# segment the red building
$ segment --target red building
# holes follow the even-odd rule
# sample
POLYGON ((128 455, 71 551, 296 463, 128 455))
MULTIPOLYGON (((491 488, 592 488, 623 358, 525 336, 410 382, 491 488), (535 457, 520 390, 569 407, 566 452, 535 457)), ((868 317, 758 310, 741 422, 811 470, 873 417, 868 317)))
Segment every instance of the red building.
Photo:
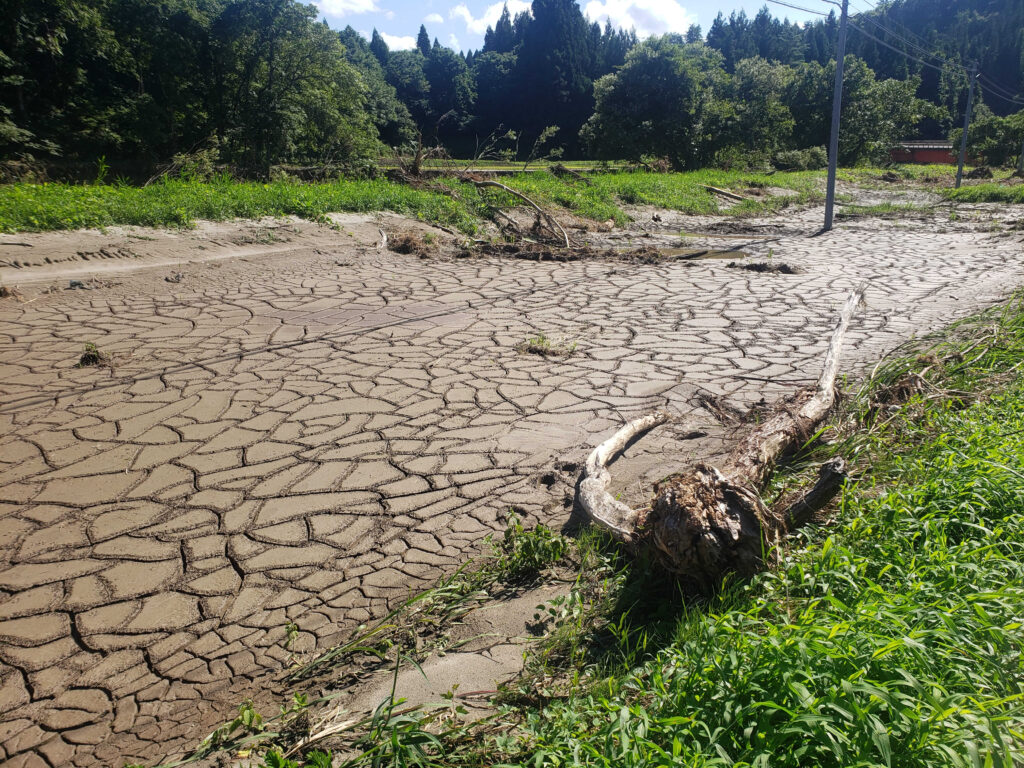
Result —
POLYGON ((890 150, 890 159, 896 163, 937 164, 955 164, 957 159, 953 151, 952 142, 940 141, 905 141, 890 150))

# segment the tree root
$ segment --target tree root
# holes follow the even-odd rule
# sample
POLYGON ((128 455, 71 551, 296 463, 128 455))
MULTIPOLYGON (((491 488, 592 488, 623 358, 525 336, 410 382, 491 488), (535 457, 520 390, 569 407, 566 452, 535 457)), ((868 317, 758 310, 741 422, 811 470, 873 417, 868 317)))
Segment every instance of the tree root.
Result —
POLYGON ((809 439, 830 411, 835 401, 835 386, 843 337, 864 294, 864 285, 852 291, 839 316, 826 353, 822 372, 815 386, 802 391, 776 408, 773 414, 741 440, 720 467, 702 463, 657 485, 650 511, 643 515, 611 497, 606 491, 611 478, 606 465, 631 439, 668 420, 668 415, 656 412, 632 421, 595 449, 589 458, 579 488, 579 504, 592 521, 632 548, 645 550, 667 571, 705 587, 714 587, 728 571, 748 576, 764 567, 764 558, 782 536, 806 522, 838 493, 846 479, 845 467, 840 459, 826 464, 815 487, 780 513, 769 508, 759 495, 780 456, 809 439))

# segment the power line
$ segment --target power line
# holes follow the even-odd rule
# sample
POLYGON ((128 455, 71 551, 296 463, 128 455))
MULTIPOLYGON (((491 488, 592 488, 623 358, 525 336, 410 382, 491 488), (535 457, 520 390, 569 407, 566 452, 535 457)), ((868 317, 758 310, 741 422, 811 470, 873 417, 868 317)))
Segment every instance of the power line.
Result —
POLYGON ((850 26, 857 30, 862 34, 879 44, 911 60, 919 63, 923 66, 928 67, 941 73, 945 70, 942 66, 937 66, 912 55, 890 44, 850 21, 850 26))
POLYGON ((806 8, 788 3, 781 0, 767 0, 767 2, 808 13, 821 16, 828 16, 829 14, 819 11, 806 8))
MULTIPOLYGON (((967 76, 967 68, 946 56, 927 49, 878 22, 864 11, 858 17, 858 22, 862 18, 887 35, 892 37, 932 59, 942 62, 941 65, 934 64, 897 47, 862 28, 850 20, 850 26, 870 39, 888 49, 937 72, 942 73, 947 67, 967 76)), ((985 84, 987 94, 1008 103, 1024 105, 1024 101, 1016 96, 1007 88, 996 83, 990 78, 979 71, 976 77, 985 84)), ((768 0, 768 2, 820 16, 830 15, 823 12, 795 5, 779 0, 768 0)), ((907 34, 927 44, 923 38, 909 30, 903 29, 907 34)), ((821 0, 827 4, 841 7, 841 3, 834 0, 821 0)), ((869 0, 855 0, 874 10, 869 0)))
POLYGON ((979 79, 985 84, 989 91, 989 95, 992 95, 1011 103, 1024 105, 1024 100, 1014 95, 1007 89, 994 82, 984 74, 979 74, 979 79))
MULTIPOLYGON (((866 21, 888 35, 904 43, 924 55, 941 62, 945 65, 964 74, 968 74, 966 68, 958 62, 953 60, 946 56, 927 49, 887 27, 870 16, 862 14, 858 17, 858 21, 866 21)), ((985 82, 989 95, 1010 103, 1024 105, 1024 101, 1017 96, 1008 88, 999 84, 983 73, 978 72, 978 76, 981 81, 985 82)), ((879 43, 907 57, 933 69, 938 69, 935 65, 922 61, 908 53, 897 49, 859 27, 851 21, 851 25, 858 29, 862 33, 879 43)), ((900 25, 906 34, 919 40, 923 43, 928 44, 922 37, 900 25)), ((828 3, 833 0, 823 0, 828 3)))

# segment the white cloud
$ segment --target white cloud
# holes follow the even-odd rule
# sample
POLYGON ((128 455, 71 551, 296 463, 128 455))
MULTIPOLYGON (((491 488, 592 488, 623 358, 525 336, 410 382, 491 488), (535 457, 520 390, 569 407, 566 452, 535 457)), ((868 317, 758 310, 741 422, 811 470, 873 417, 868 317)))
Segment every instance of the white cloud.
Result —
POLYGON ((376 0, 314 0, 314 3, 324 15, 339 17, 354 14, 358 14, 374 12, 379 12, 380 8, 377 4, 376 0))
POLYGON ((454 50, 458 52, 461 48, 460 43, 457 37, 454 33, 451 33, 448 38, 448 46, 454 50))
MULTIPOLYGON (((451 8, 449 12, 449 18, 455 19, 460 18, 464 20, 467 30, 477 35, 483 35, 488 27, 493 27, 500 17, 506 2, 497 2, 487 7, 481 17, 475 18, 464 3, 451 8)), ((512 17, 523 11, 530 11, 531 3, 524 0, 508 0, 507 4, 512 17)), ((673 3, 676 0, 668 0, 673 3)))
POLYGON ((380 33, 389 50, 410 50, 416 47, 416 39, 411 36, 395 36, 385 33, 380 33))
POLYGON ((424 18, 423 22, 427 23, 438 24, 444 24, 444 17, 437 13, 431 13, 424 18))
POLYGON ((640 38, 670 32, 684 33, 691 24, 696 23, 696 16, 688 11, 675 0, 603 0, 590 0, 585 7, 585 14, 593 21, 605 22, 610 19, 612 26, 627 30, 634 29, 640 38))

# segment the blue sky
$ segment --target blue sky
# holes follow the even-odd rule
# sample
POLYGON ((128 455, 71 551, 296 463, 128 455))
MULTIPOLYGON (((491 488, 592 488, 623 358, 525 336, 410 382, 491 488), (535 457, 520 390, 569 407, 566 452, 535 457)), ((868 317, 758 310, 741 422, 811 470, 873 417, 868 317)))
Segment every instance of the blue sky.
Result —
MULTIPOLYGON (((463 50, 480 49, 487 26, 492 26, 502 11, 503 2, 488 0, 312 0, 332 27, 340 29, 349 25, 368 36, 373 28, 379 30, 392 49, 412 48, 420 25, 425 24, 430 36, 453 48, 463 50)), ((641 37, 668 32, 684 32, 692 22, 700 24, 705 33, 720 10, 726 13, 742 9, 753 16, 764 2, 738 0, 728 5, 701 0, 579 0, 585 15, 603 24, 610 19, 614 27, 634 28, 641 37)), ((770 6, 774 14, 795 21, 803 21, 814 17, 795 10, 770 6)), ((507 0, 511 14, 530 8, 529 0, 507 0)))

